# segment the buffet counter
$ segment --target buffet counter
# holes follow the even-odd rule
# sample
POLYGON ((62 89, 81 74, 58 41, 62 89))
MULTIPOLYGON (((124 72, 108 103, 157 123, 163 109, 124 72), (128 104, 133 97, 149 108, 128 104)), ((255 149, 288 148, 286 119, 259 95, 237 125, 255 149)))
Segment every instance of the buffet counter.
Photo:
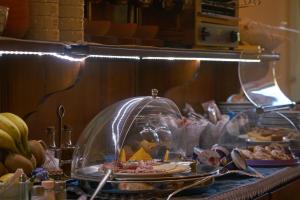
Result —
POLYGON ((242 177, 238 175, 234 176, 229 176, 221 178, 216 179, 215 184, 200 194, 191 196, 184 196, 176 199, 185 200, 197 199, 214 200, 227 200, 258 199, 262 200, 269 199, 299 199, 300 195, 296 190, 292 190, 294 194, 293 198, 290 193, 285 193, 281 191, 283 188, 287 189, 286 186, 292 186, 296 189, 297 188, 296 183, 298 186, 298 190, 300 187, 300 182, 296 180, 300 177, 300 165, 295 167, 277 168, 255 168, 260 172, 266 177, 262 179, 250 178, 242 177), (276 193, 280 191, 281 196, 278 196, 276 193))
MULTIPOLYGON (((294 166, 296 167, 274 168, 256 168, 256 170, 263 174, 266 177, 262 179, 252 178, 239 175, 229 175, 217 178, 213 185, 204 188, 192 190, 185 192, 178 196, 171 199, 180 200, 193 200, 197 199, 206 200, 244 200, 248 199, 265 200, 277 200, 286 199, 293 200, 300 199, 300 194, 298 191, 300 188, 300 166, 294 166)), ((145 199, 145 197, 141 194, 128 194, 124 195, 120 194, 106 194, 102 193, 100 199, 145 199)), ((147 197, 146 199, 157 200, 162 200, 166 198, 152 197, 147 197)))

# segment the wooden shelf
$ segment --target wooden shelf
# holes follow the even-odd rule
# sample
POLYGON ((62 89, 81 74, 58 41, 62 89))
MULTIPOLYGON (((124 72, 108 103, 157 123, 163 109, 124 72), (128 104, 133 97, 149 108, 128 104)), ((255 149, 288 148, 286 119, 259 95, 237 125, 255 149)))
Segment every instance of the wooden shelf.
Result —
POLYGON ((270 54, 266 53, 245 53, 240 51, 228 50, 193 49, 166 48, 128 45, 106 45, 91 43, 65 43, 57 42, 39 41, 15 39, 13 38, 0 37, 0 51, 8 51, 1 54, 7 53, 8 54, 14 51, 21 52, 30 52, 53 53, 64 55, 77 58, 83 58, 91 56, 105 56, 121 56, 125 58, 128 56, 140 59, 160 59, 175 60, 179 59, 186 60, 192 60, 199 59, 217 61, 231 61, 239 62, 239 59, 247 60, 251 62, 258 59, 265 60, 279 60, 280 56, 274 53, 270 54))

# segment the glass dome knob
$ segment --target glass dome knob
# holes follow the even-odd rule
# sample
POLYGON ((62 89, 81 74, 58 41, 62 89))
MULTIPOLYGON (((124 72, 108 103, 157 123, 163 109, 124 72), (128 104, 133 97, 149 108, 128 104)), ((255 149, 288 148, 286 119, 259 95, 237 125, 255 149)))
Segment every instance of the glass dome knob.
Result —
POLYGON ((158 90, 156 89, 152 89, 151 92, 153 98, 156 98, 158 94, 158 90))

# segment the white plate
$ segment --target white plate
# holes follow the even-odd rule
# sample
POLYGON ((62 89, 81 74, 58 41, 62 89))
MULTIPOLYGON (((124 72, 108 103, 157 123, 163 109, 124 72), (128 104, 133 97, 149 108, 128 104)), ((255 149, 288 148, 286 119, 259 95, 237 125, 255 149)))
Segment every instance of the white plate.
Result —
POLYGON ((152 177, 165 176, 169 176, 173 174, 180 173, 187 173, 191 170, 189 165, 182 164, 178 163, 162 163, 164 164, 160 164, 153 166, 153 169, 156 170, 160 171, 161 169, 161 172, 153 173, 151 170, 149 173, 145 172, 141 173, 114 173, 114 176, 117 177, 152 177))

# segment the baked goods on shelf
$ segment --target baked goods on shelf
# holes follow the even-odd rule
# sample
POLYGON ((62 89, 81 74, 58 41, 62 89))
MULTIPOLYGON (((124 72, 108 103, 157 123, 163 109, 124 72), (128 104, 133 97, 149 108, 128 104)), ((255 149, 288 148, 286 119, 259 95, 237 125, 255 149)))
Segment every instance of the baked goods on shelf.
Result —
POLYGON ((285 137, 286 137, 290 135, 295 134, 294 131, 295 130, 284 128, 256 128, 258 127, 251 129, 247 134, 249 139, 255 141, 263 141, 261 142, 268 141, 282 141, 284 136, 285 137))
POLYGON ((247 159, 252 160, 289 160, 293 159, 293 156, 288 152, 287 152, 283 146, 277 143, 272 143, 272 144, 262 147, 264 146, 255 146, 251 148, 244 149, 240 149, 241 154, 247 159))

